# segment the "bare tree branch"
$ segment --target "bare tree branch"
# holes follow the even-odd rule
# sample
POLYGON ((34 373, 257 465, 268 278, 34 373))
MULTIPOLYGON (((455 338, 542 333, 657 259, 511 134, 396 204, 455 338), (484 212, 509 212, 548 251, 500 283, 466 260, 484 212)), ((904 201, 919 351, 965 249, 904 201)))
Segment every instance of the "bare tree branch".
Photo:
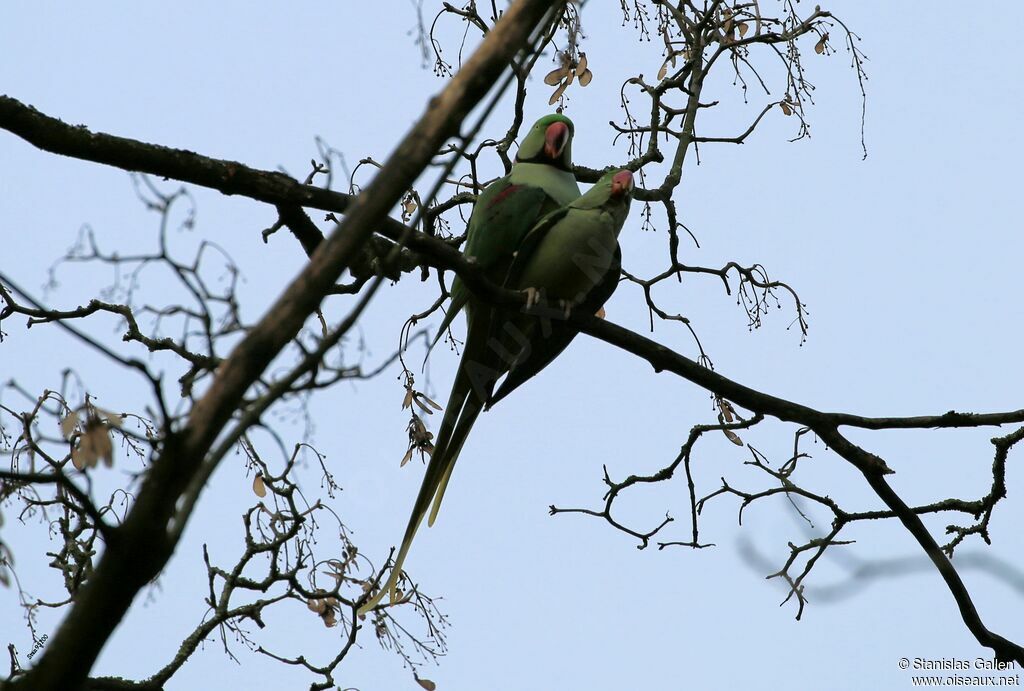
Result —
MULTIPOLYGON (((538 0, 519 0, 508 9, 463 68, 429 106, 370 185, 352 204, 338 228, 321 244, 306 267, 218 369, 209 390, 193 407, 185 429, 167 435, 160 453, 148 471, 132 509, 79 594, 71 611, 53 636, 37 665, 25 675, 10 683, 16 688, 62 691, 80 687, 99 652, 141 588, 161 571, 177 544, 169 538, 169 529, 180 535, 179 526, 169 525, 179 498, 243 396, 268 363, 297 332, 383 218, 429 162, 443 141, 456 133, 464 117, 489 90, 534 29, 556 5, 538 0)), ((206 179, 234 190, 233 176, 213 181, 205 168, 206 179)), ((95 147, 85 143, 83 154, 95 147)), ((135 168, 132 159, 120 161, 135 168)), ((5 114, 11 104, 5 98, 5 114)))

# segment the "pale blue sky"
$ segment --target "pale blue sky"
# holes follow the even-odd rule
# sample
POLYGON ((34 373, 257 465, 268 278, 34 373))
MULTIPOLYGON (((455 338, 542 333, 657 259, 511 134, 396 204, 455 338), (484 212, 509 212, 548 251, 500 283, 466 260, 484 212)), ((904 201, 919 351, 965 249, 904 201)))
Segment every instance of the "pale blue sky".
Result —
MULTIPOLYGON (((699 168, 691 157, 675 199, 702 246, 682 245, 687 264, 760 263, 796 288, 811 310, 811 335, 801 347, 787 302, 755 333, 716 279, 689 279, 660 298, 692 319, 719 372, 761 390, 826 409, 879 416, 1021 408, 1019 270, 1024 243, 1019 212, 1021 57, 1011 40, 999 40, 997 16, 942 3, 826 3, 863 37, 868 69, 867 161, 859 155, 859 92, 845 52, 826 58, 805 52, 817 104, 810 112, 813 139, 789 145, 793 122, 775 111, 745 146, 702 147, 699 168)), ((673 458, 691 425, 714 421, 709 395, 605 345, 582 337, 554 366, 479 421, 461 458, 436 528, 422 531, 406 567, 452 618, 448 656, 421 671, 444 691, 484 689, 898 689, 911 687, 898 658, 983 656, 935 571, 881 580, 838 604, 816 603, 812 587, 842 580, 842 562, 827 559, 811 577, 804 620, 797 623, 765 566, 751 566, 737 550, 742 538, 776 566, 805 531, 784 499, 753 506, 738 529, 735 500, 721 499, 704 512, 702 531, 715 550, 636 550, 633 541, 596 519, 547 515, 547 505, 598 507, 603 463, 617 476, 656 469, 673 458)), ((408 31, 416 24, 413 4, 391 0, 376 7, 352 3, 261 4, 184 2, 171 5, 10 3, 0 7, 0 91, 71 123, 302 176, 320 135, 354 162, 365 155, 383 159, 442 83, 421 62, 408 31)), ((44 153, 0 131, 0 268, 36 291, 84 222, 120 251, 150 247, 157 219, 135 200, 127 173, 44 153)), ((402 388, 395 369, 369 384, 341 385, 314 400, 315 440, 343 488, 333 506, 378 563, 401 536, 421 475, 421 465, 397 466, 406 448, 402 388)), ((202 541, 225 564, 238 551, 241 512, 254 501, 240 464, 226 459, 158 589, 139 599, 93 671, 139 678, 163 665, 203 613, 202 541)), ((653 77, 660 64, 657 45, 637 42, 615 8, 592 3, 583 13, 594 83, 570 93, 577 162, 599 168, 626 158, 611 143, 620 79, 639 70, 653 77)), ((989 488, 993 431, 849 433, 897 470, 892 482, 908 501, 981 496, 989 488)), ((268 206, 195 188, 197 230, 177 237, 183 252, 205 237, 229 249, 246 275, 244 315, 253 320, 304 262, 300 247, 282 232, 264 246, 259 233, 275 219, 268 206)), ((9 321, 0 354, 0 380, 14 376, 33 392, 58 385, 60 369, 72 359, 106 408, 141 406, 137 383, 54 330, 9 321)), ((310 678, 237 647, 241 666, 228 662, 214 641, 182 668, 169 689, 245 686, 250 689, 304 688, 310 678)), ((372 363, 392 351, 405 318, 434 300, 433 286, 409 279, 380 293, 362 326, 372 363)), ((878 507, 859 475, 818 443, 801 471, 804 484, 857 510, 878 507)), ((990 630, 1024 641, 1021 593, 988 573, 965 569, 962 573, 990 630)), ((1022 569, 1019 450, 1007 470, 1010 495, 993 516, 991 549, 969 540, 961 555, 983 552, 1022 569)), ((343 667, 342 684, 363 689, 417 688, 394 654, 379 651, 371 633, 343 667)), ((698 447, 694 466, 700 494, 716 489, 721 475, 747 490, 767 486, 742 463, 750 454, 717 437, 698 447)), ((278 611, 265 634, 282 651, 324 657, 338 640, 298 606, 278 611)), ((625 497, 622 518, 649 527, 669 511, 679 519, 665 538, 687 539, 685 479, 625 497)), ((13 544, 21 578, 42 598, 55 595, 42 530, 21 529, 5 506, 4 540, 13 544)), ((851 528, 858 544, 841 549, 861 561, 918 555, 917 545, 896 523, 851 528)), ((624 265, 646 275, 664 265, 665 234, 641 232, 636 212, 622 235, 624 265)), ((732 134, 766 102, 753 88, 748 107, 729 93, 727 78, 714 87, 726 103, 701 121, 703 135, 732 134)), ((609 319, 646 333, 647 315, 639 290, 624 284, 608 306, 609 319)), ((777 462, 790 453, 792 427, 771 420, 743 437, 777 462)), ((0 591, 0 642, 32 649, 12 591, 0 591)), ((107 277, 70 270, 51 303, 76 306, 107 277)), ((442 347, 430 366, 431 391, 443 403, 457 359, 442 347)), ((658 324, 655 337, 693 356, 692 341, 676 324, 658 324)), ((527 120, 547 111, 548 88, 537 82, 530 89, 527 120)), ((120 343, 112 321, 90 329, 120 343)), ((53 631, 57 619, 43 614, 39 630, 53 631)), ((507 123, 497 118, 485 135, 502 134, 507 123)), ((947 519, 928 523, 939 540, 947 519)))

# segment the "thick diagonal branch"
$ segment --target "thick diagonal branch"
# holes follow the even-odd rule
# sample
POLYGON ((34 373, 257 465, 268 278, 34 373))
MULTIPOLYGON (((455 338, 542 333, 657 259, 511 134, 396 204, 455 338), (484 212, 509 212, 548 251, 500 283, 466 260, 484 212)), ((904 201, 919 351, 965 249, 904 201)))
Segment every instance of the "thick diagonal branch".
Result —
MULTIPOLYGON (((176 547, 168 526, 182 492, 227 424, 245 393, 270 362, 297 333, 374 230, 427 165, 443 142, 456 134, 463 119, 485 95, 554 4, 540 0, 518 0, 505 13, 460 72, 430 104, 365 191, 351 202, 344 220, 318 248, 306 266, 219 368, 210 389, 195 405, 183 430, 170 434, 146 476, 135 503, 64 622, 53 635, 37 666, 11 686, 43 691, 64 691, 80 687, 99 653, 141 588, 161 571, 176 547)), ((233 178, 245 176, 237 171, 225 181, 231 191, 233 178)), ((9 99, 4 99, 3 108, 9 110, 9 99)), ((122 163, 134 168, 131 158, 122 163)), ((84 154, 93 147, 86 141, 84 154)))

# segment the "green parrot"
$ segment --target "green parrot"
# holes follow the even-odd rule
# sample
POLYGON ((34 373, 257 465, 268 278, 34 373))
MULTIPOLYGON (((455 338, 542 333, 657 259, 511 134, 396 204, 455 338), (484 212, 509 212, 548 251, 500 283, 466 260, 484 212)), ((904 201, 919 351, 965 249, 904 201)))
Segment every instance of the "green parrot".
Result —
MULTIPOLYGON (((359 610, 363 614, 389 594, 392 603, 396 600, 396 584, 416 531, 433 502, 427 525, 434 523, 453 468, 469 432, 481 411, 542 369, 562 351, 575 336, 575 330, 562 323, 556 324, 529 316, 479 304, 467 313, 468 328, 465 346, 434 449, 401 546, 390 575, 380 592, 359 610), (494 398, 491 394, 497 379, 506 372, 515 379, 502 385, 494 398)), ((595 312, 611 294, 618 282, 621 254, 616 240, 627 215, 633 187, 632 175, 627 169, 607 172, 589 192, 568 205, 546 215, 528 231, 512 254, 502 285, 527 291, 532 304, 537 296, 558 303, 558 316, 563 320, 574 306, 595 312)))
POLYGON ((484 405, 488 409, 543 369, 568 346, 579 332, 565 321, 571 308, 593 314, 600 310, 616 289, 620 278, 621 254, 617 239, 627 216, 634 186, 632 173, 626 169, 614 169, 605 173, 590 191, 563 209, 550 214, 533 228, 522 243, 505 282, 507 288, 543 291, 547 304, 555 303, 560 309, 539 318, 520 314, 500 325, 499 347, 508 363, 508 374, 484 405))
MULTIPOLYGON (((580 191, 571 168, 571 146, 575 127, 569 118, 560 114, 550 114, 536 121, 524 138, 509 174, 491 183, 479 195, 468 224, 464 255, 478 264, 489 279, 498 284, 502 283, 515 256, 516 248, 538 220, 579 197, 580 191)), ((443 478, 450 472, 443 451, 454 431, 469 392, 469 370, 474 370, 492 322, 493 309, 487 305, 476 311, 472 294, 456 275, 451 288, 451 303, 427 354, 442 337, 458 313, 465 307, 467 318, 467 341, 430 462, 403 543, 388 581, 377 596, 361 608, 361 614, 372 608, 388 593, 393 602, 402 564, 416 531, 443 478)), ((476 411, 470 416, 475 420, 481 405, 476 404, 469 407, 476 411)), ((439 497, 429 524, 435 520, 439 497)), ((478 400, 485 401, 489 388, 478 400)))
MULTIPOLYGON (((523 140, 510 173, 487 186, 479 196, 468 225, 466 242, 463 252, 467 259, 474 260, 494 283, 501 283, 512 259, 512 254, 526 234, 540 218, 580 197, 580 191, 571 169, 571 148, 574 126, 569 118, 560 114, 550 114, 536 121, 523 140)), ((467 319, 472 310, 470 292, 456 275, 451 288, 451 302, 430 349, 440 340, 458 313, 466 306, 467 319)))

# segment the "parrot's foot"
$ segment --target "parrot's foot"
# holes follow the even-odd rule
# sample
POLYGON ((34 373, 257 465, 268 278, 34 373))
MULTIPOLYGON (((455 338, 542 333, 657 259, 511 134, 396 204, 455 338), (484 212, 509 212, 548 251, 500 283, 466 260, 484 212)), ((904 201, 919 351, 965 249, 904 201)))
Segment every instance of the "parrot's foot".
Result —
POLYGON ((573 306, 573 302, 568 300, 560 299, 559 304, 563 311, 563 319, 568 319, 570 315, 573 306))
POLYGON ((606 317, 606 311, 604 307, 601 307, 595 314, 596 317, 600 319, 605 319, 606 317))
POLYGON ((525 309, 529 310, 529 309, 538 304, 539 304, 541 295, 538 289, 532 287, 528 287, 520 291, 526 294, 526 302, 525 309))

